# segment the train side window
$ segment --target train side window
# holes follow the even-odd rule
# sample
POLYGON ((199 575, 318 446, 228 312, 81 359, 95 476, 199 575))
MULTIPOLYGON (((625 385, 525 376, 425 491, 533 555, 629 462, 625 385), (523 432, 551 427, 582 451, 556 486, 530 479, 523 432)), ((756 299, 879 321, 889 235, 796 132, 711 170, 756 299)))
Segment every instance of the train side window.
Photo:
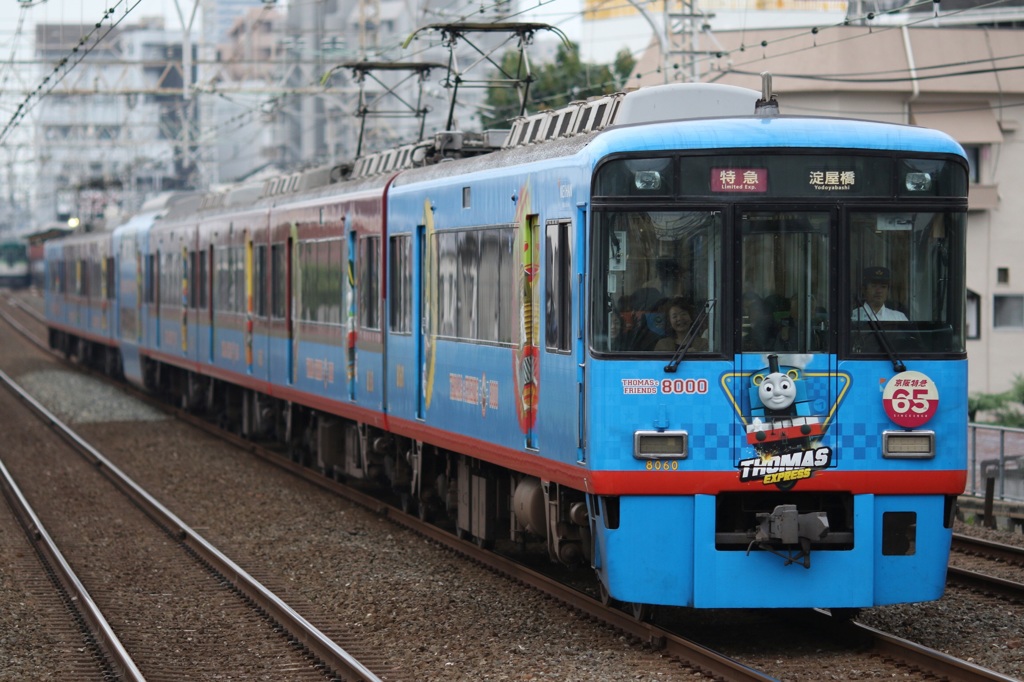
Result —
POLYGON ((88 261, 82 259, 78 259, 76 265, 76 282, 75 293, 80 296, 88 296, 87 275, 88 261))
POLYGON ((231 247, 233 258, 232 266, 233 282, 232 311, 238 313, 245 313, 247 304, 246 299, 245 276, 245 255, 244 246, 240 245, 231 247))
POLYGON ((380 237, 374 236, 361 239, 359 244, 358 263, 358 276, 359 298, 358 315, 360 326, 367 329, 380 329, 379 288, 380 237))
POLYGON ((114 257, 106 257, 106 297, 109 301, 115 299, 116 266, 114 257))
POLYGON ((271 313, 272 317, 280 319, 285 317, 286 273, 285 245, 281 243, 271 245, 271 280, 272 284, 271 295, 271 313))
POLYGON ((144 288, 144 303, 151 304, 155 302, 155 290, 156 258, 154 254, 146 254, 145 259, 144 288))
POLYGON ((389 287, 388 296, 390 305, 389 314, 389 324, 391 331, 398 333, 410 333, 412 329, 412 287, 411 236, 407 235, 391 236, 389 254, 389 287))
MULTIPOLYGON (((433 256, 436 260, 434 290, 437 296, 436 317, 432 322, 438 336, 466 341, 506 344, 512 341, 511 319, 513 284, 515 277, 515 230, 510 226, 488 226, 469 230, 449 231, 433 235, 433 256)), ((430 274, 426 268, 423 275, 430 274)))
POLYGON ((91 277, 90 286, 90 296, 94 297, 98 299, 105 298, 104 285, 105 285, 104 258, 97 256, 90 261, 90 273, 91 277))
POLYGON ((480 258, 478 230, 456 232, 457 273, 455 290, 456 336, 462 340, 477 340, 478 300, 478 269, 480 258))
POLYGON ((265 317, 267 313, 267 304, 265 270, 266 249, 265 245, 254 245, 253 268, 253 301, 254 313, 261 317, 265 317))
POLYGON ((569 243, 569 223, 565 221, 549 223, 546 227, 545 248, 545 312, 546 348, 550 351, 569 351, 571 344, 571 263, 569 243))
POLYGON ((188 255, 187 271, 189 302, 189 308, 194 309, 198 307, 198 298, 201 287, 198 275, 198 262, 202 259, 198 255, 196 251, 190 251, 188 255))
POLYGON ((511 254, 515 251, 509 245, 514 238, 513 230, 506 228, 480 230, 479 234, 480 252, 480 260, 477 272, 478 299, 477 304, 477 338, 482 341, 508 343, 511 339, 511 333, 508 329, 509 324, 506 319, 511 308, 512 276, 511 254))
POLYGON ((215 252, 214 278, 216 287, 214 307, 217 312, 230 312, 232 299, 231 251, 230 247, 216 247, 215 252))
POLYGON ((213 261, 213 247, 211 246, 208 251, 200 252, 199 257, 199 284, 200 288, 199 295, 199 305, 201 309, 207 309, 210 305, 210 298, 211 284, 210 279, 213 261))

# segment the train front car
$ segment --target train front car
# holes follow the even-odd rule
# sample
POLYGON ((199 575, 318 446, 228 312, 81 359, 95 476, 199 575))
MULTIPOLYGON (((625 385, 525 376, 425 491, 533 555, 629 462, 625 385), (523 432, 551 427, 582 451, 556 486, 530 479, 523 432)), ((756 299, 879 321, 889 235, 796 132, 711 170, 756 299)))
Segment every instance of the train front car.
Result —
POLYGON ((21 240, 0 240, 0 288, 21 289, 29 286, 31 282, 31 274, 27 243, 21 240))
MULTIPOLYGON (((815 607, 848 608, 937 599, 943 594, 955 499, 965 484, 967 363, 964 342, 967 165, 960 146, 944 134, 915 127, 837 119, 793 118, 769 115, 691 119, 609 128, 589 145, 594 161, 589 238, 589 313, 585 419, 595 566, 610 597, 627 602, 702 607, 815 607)), ((715 87, 693 86, 692 98, 712 100, 715 87)), ((653 98, 637 111, 664 111, 653 98)))

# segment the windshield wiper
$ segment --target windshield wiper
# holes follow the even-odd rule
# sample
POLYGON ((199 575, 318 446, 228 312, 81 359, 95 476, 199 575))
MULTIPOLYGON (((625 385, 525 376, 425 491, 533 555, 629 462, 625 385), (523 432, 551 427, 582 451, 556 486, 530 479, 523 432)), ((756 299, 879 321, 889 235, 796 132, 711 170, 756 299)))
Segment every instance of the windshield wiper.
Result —
POLYGON ((679 344, 669 363, 663 370, 667 373, 675 373, 679 365, 695 339, 703 324, 707 319, 716 302, 716 299, 707 299, 697 317, 692 323, 685 336, 683 342, 679 344))
POLYGON ((867 319, 869 325, 876 336, 892 364, 894 372, 902 372, 906 371, 906 367, 902 360, 898 357, 891 346, 885 329, 881 326, 880 322, 864 299, 858 298, 858 302, 860 305, 858 317, 867 319))

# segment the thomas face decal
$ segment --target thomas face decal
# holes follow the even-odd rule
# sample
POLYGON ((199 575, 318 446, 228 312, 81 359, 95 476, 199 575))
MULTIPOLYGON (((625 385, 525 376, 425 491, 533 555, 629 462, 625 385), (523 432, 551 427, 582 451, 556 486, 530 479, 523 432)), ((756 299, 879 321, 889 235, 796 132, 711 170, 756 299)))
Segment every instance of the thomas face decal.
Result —
POLYGON ((754 378, 754 384, 758 389, 758 396, 767 413, 791 415, 796 397, 796 372, 784 374, 778 371, 777 358, 775 370, 767 375, 759 375, 754 378))
POLYGON ((797 481, 811 477, 815 471, 829 467, 832 461, 832 449, 821 445, 820 438, 825 432, 824 419, 812 414, 806 396, 806 382, 802 371, 794 367, 780 368, 777 355, 768 355, 769 366, 752 374, 748 391, 750 421, 746 425, 746 440, 756 453, 755 457, 741 459, 738 463, 741 482, 760 482, 765 485, 775 485, 785 490, 793 487, 797 481))

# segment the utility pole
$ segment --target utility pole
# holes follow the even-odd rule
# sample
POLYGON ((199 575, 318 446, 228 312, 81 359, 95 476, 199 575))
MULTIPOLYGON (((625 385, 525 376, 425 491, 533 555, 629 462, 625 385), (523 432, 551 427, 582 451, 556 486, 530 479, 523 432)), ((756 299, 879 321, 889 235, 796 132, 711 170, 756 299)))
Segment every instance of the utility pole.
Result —
POLYGON ((175 6, 182 29, 182 93, 181 116, 181 148, 182 168, 191 173, 191 184, 198 184, 199 178, 197 177, 198 165, 194 157, 191 139, 191 129, 192 123, 195 119, 195 101, 192 96, 192 50, 191 33, 200 4, 200 0, 194 0, 187 21, 179 0, 174 0, 175 6))
POLYGON ((664 0, 665 19, 664 23, 666 34, 664 44, 668 46, 668 59, 662 61, 672 72, 672 76, 666 76, 666 82, 700 82, 703 74, 699 57, 707 52, 701 50, 700 41, 702 33, 710 28, 708 22, 713 16, 699 10, 697 6, 697 0, 664 0))

